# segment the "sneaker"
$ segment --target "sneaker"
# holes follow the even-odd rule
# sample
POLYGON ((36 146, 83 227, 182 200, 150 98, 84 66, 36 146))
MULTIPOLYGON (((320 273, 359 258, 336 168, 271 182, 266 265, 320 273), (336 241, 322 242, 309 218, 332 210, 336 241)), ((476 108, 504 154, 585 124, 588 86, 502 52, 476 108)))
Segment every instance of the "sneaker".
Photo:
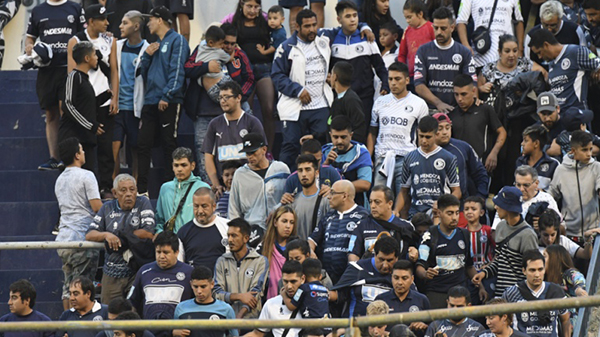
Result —
POLYGON ((38 165, 38 170, 44 171, 55 170, 56 170, 64 168, 64 164, 61 160, 60 162, 53 158, 50 158, 47 162, 39 166, 38 165))

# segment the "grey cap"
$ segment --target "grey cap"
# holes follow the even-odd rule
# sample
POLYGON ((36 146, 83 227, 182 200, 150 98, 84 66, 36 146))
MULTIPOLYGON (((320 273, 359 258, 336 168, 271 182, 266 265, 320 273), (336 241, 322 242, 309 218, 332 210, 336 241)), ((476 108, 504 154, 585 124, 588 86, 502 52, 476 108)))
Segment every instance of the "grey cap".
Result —
POLYGON ((553 93, 549 92, 543 92, 538 96, 537 101, 537 113, 539 113, 543 111, 555 111, 558 106, 559 106, 558 101, 556 97, 553 93))

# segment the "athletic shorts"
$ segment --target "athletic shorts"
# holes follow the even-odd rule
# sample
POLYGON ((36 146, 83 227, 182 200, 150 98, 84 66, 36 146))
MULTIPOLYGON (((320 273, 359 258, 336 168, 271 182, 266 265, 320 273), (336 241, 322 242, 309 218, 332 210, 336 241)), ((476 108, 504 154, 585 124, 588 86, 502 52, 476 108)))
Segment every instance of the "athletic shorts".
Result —
POLYGON ((272 63, 258 63, 260 64, 255 64, 253 65, 253 69, 254 79, 255 83, 259 81, 260 79, 270 77, 271 75, 272 63))
POLYGON ((65 85, 67 74, 67 67, 44 67, 39 69, 36 84, 36 91, 41 109, 48 110, 51 108, 59 106, 59 100, 63 100, 65 92, 65 85))
POLYGON ((99 250, 95 249, 57 249, 57 252, 63 263, 62 269, 64 274, 64 279, 62 299, 68 299, 70 295, 69 292, 69 286, 73 279, 80 276, 85 276, 94 282, 99 259, 99 250))
POLYGON ((112 141, 118 141, 123 142, 127 135, 127 143, 132 147, 137 147, 137 141, 139 130, 140 119, 135 116, 133 111, 129 110, 121 110, 114 117, 113 137, 112 141))
POLYGON ((325 4, 327 0, 278 0, 278 4, 282 7, 288 9, 294 7, 304 7, 308 5, 308 2, 313 3, 321 3, 325 4))

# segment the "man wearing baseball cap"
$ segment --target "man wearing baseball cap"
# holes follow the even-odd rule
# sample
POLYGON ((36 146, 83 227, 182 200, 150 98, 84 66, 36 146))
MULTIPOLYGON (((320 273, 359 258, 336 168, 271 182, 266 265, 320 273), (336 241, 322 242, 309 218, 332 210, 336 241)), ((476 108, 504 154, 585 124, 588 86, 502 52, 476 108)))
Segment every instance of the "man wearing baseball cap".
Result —
MULTIPOLYGON (((163 149, 164 165, 170 167, 172 160, 171 155, 178 145, 176 141, 180 109, 180 105, 183 101, 184 95, 184 65, 189 55, 189 46, 184 37, 172 29, 172 15, 165 6, 154 7, 150 12, 148 25, 150 33, 158 35, 158 41, 151 44, 142 55, 140 69, 145 82, 144 106, 141 115, 141 123, 138 138, 138 191, 142 194, 147 193, 148 179, 151 157, 151 153, 154 142, 158 138, 163 149), (159 135, 155 134, 158 128, 159 135)), ((173 171, 166 169, 165 181, 173 180, 173 171)))
POLYGON ((542 92, 537 99, 537 113, 540 119, 541 120, 535 124, 541 124, 545 126, 548 131, 550 140, 555 139, 561 132, 565 130, 563 123, 561 119, 559 102, 554 94, 550 92, 542 92))
POLYGON ((89 41, 94 45, 98 59, 97 69, 91 69, 88 74, 96 95, 96 100, 101 105, 97 110, 97 120, 102 126, 104 133, 97 136, 97 151, 98 173, 102 199, 113 197, 111 191, 113 184, 114 159, 112 149, 114 117, 119 112, 119 73, 117 63, 116 39, 106 34, 108 25, 108 18, 109 13, 104 6, 96 4, 88 6, 85 10, 85 19, 87 23, 87 28, 70 39, 68 45, 68 69, 70 73, 75 67, 76 63, 72 56, 73 46, 82 41, 89 41))
POLYGON ((267 146, 264 136, 260 133, 249 133, 242 138, 243 146, 240 152, 246 154, 248 163, 236 171, 233 178, 230 194, 228 214, 230 219, 241 217, 250 223, 252 228, 249 244, 254 247, 260 242, 266 228, 267 215, 272 212, 281 199, 284 192, 285 183, 290 171, 286 164, 275 160, 271 162, 266 158, 267 146))
POLYGON ((538 249, 537 235, 533 229, 523 218, 521 214, 523 201, 522 192, 517 188, 513 186, 504 186, 493 199, 497 213, 502 221, 498 224, 495 234, 495 241, 497 242, 496 255, 493 262, 487 266, 480 272, 474 276, 472 280, 475 285, 479 285, 483 279, 497 277, 495 292, 495 297, 500 297, 506 288, 510 287, 525 279, 521 269, 522 267, 522 256, 527 250, 534 249, 538 249))
POLYGON ((456 156, 459 173, 460 187, 463 200, 470 196, 476 195, 486 199, 488 194, 489 177, 481 161, 477 156, 473 148, 467 142, 452 138, 452 121, 448 115, 443 113, 437 113, 432 116, 438 121, 439 128, 436 137, 436 144, 456 156))

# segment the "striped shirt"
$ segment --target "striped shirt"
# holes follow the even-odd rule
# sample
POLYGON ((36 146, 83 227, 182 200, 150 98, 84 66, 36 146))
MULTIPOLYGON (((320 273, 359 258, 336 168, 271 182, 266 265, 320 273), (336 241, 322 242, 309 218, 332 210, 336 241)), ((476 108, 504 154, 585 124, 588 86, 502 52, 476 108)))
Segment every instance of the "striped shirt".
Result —
POLYGON ((484 225, 477 231, 470 231, 470 241, 471 255, 473 259, 473 264, 477 271, 481 271, 484 266, 492 262, 494 255, 495 243, 492 235, 491 234, 492 230, 490 226, 484 225))
POLYGON ((537 235, 533 229, 523 220, 515 226, 511 226, 504 220, 499 223, 495 236, 496 242, 498 243, 495 253, 495 259, 483 270, 486 274, 486 278, 497 276, 495 296, 499 297, 503 294, 504 290, 514 285, 518 282, 525 279, 522 269, 522 257, 524 252, 531 249, 538 249, 537 235), (525 226, 529 227, 512 237, 506 244, 500 244, 510 235, 525 226))

